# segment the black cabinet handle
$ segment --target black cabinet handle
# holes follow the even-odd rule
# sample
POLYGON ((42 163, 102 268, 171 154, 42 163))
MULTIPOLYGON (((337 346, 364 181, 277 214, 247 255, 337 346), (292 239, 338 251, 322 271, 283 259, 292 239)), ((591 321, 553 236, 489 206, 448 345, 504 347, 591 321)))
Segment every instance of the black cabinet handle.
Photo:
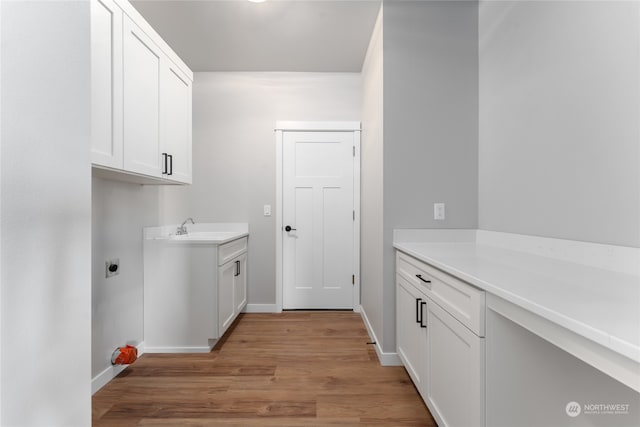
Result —
POLYGON ((167 173, 169 176, 173 175, 173 156, 168 154, 167 155, 168 159, 169 157, 169 169, 167 173))
POLYGON ((425 283, 431 283, 431 281, 429 280, 424 279, 421 274, 416 274, 417 279, 418 278, 425 283))
POLYGON ((235 261, 236 267, 236 272, 234 276, 236 276, 236 277, 240 275, 240 261, 235 261))
POLYGON ((290 227, 292 226, 287 225, 286 227, 285 225, 285 230, 286 232, 295 231, 298 229, 294 228, 290 227))
MULTIPOLYGON (((420 301, 420 306, 419 310, 421 315, 420 324, 421 327, 423 328, 427 328, 427 325, 422 322, 424 317, 422 315, 423 312, 422 307, 428 303, 426 301, 422 301, 421 303, 420 301)), ((425 322, 426 324, 426 320, 425 318, 425 322)))
POLYGON ((422 324, 421 313, 422 315, 421 308, 421 303, 422 299, 421 298, 417 298, 416 301, 416 323, 422 324))
POLYGON ((167 174, 168 168, 167 157, 167 153, 162 153, 163 159, 163 167, 162 174, 167 174))

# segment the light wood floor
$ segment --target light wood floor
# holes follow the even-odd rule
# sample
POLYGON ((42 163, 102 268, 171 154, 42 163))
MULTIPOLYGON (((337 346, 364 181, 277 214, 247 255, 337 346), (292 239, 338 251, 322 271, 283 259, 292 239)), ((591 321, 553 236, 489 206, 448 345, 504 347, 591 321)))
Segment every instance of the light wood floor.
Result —
POLYGON ((280 314, 242 314, 226 337, 208 354, 146 354, 93 396, 93 426, 210 426, 217 425, 240 426, 350 426, 354 425, 397 426, 436 426, 403 367, 384 367, 380 366, 359 314, 348 312, 287 312, 280 314))

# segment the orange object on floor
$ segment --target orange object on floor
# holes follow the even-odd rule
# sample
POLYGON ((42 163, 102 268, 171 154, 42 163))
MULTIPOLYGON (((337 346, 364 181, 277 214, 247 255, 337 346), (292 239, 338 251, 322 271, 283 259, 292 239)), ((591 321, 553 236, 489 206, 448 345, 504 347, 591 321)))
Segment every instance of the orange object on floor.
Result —
POLYGON ((124 347, 120 347, 115 350, 112 355, 111 360, 112 365, 125 365, 133 363, 137 358, 137 348, 131 345, 127 345, 124 347))

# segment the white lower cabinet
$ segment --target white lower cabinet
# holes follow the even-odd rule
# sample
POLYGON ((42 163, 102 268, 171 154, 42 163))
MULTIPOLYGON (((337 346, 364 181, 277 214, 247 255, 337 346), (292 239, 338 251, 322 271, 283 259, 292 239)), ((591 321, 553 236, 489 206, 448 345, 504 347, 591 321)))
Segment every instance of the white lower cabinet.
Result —
POLYGON ((219 267, 218 302, 218 320, 219 336, 223 335, 239 314, 246 305, 246 289, 247 281, 246 277, 247 265, 247 254, 243 253, 219 267))
POLYGON ((248 266, 247 259, 248 257, 246 252, 243 255, 239 256, 236 262, 238 263, 238 271, 234 281, 234 304, 236 317, 244 309, 247 303, 247 272, 248 266))
POLYGON ((208 352, 233 322, 246 305, 247 269, 247 236, 221 245, 196 243, 166 239, 144 239, 144 333, 145 351, 150 353, 169 352, 208 352))
POLYGON ((229 262, 218 268, 218 274, 219 278, 218 293, 218 336, 222 336, 226 330, 233 321, 235 311, 233 303, 233 286, 237 267, 235 263, 229 262))
POLYGON ((397 279, 396 296, 397 308, 396 312, 397 336, 397 348, 398 354, 411 378, 424 399, 426 399, 427 339, 427 323, 425 306, 427 305, 427 297, 398 274, 397 279))
POLYGON ((485 426, 484 405, 484 366, 485 356, 484 338, 479 337, 435 303, 430 302, 427 311, 427 322, 429 326, 429 338, 426 357, 427 367, 426 376, 427 404, 439 426, 485 426))
POLYGON ((397 352, 402 362, 439 426, 483 427, 485 423, 485 362, 484 317, 485 303, 484 292, 453 277, 449 276, 405 254, 398 252, 396 259, 397 272, 396 281, 397 352))

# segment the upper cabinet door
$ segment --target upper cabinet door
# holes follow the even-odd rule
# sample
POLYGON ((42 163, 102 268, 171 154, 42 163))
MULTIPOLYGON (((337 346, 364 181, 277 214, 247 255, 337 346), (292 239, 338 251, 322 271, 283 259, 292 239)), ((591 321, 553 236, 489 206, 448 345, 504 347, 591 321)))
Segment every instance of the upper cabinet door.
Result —
POLYGON ((160 139, 160 81, 162 53, 159 49, 145 33, 125 15, 124 22, 124 36, 123 44, 124 54, 123 73, 124 85, 124 170, 151 176, 161 177, 163 173, 161 160, 160 139))
POLYGON ((160 86, 161 90, 161 135, 162 151, 168 158, 164 178, 183 183, 192 183, 192 81, 170 60, 166 57, 163 63, 160 86))
POLYGON ((92 103, 92 122, 91 153, 92 163, 103 166, 122 169, 123 165, 123 156, 122 99, 123 91, 122 68, 122 36, 123 14, 121 9, 111 0, 92 0, 91 5, 91 55, 92 69, 91 73, 92 103))

